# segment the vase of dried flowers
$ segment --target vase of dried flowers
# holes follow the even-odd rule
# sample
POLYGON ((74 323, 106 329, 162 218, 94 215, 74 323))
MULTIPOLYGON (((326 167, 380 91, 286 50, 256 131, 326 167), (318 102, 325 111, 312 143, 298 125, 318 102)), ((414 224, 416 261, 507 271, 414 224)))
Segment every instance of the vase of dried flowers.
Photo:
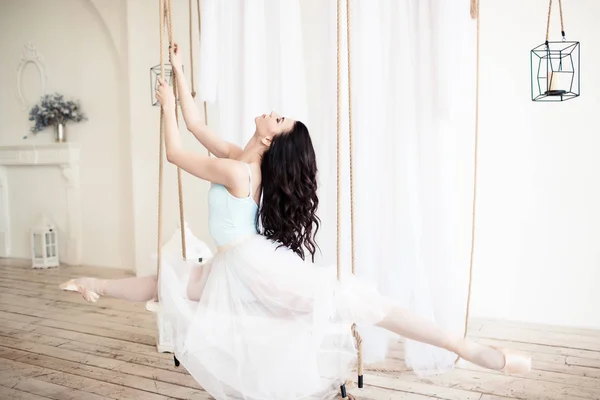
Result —
POLYGON ((50 126, 54 126, 55 138, 55 142, 66 142, 66 124, 69 122, 80 122, 88 119, 82 111, 78 102, 70 100, 65 100, 63 95, 55 94, 42 96, 40 103, 35 105, 30 111, 29 116, 29 120, 34 122, 34 126, 31 127, 30 131, 35 134, 50 126))

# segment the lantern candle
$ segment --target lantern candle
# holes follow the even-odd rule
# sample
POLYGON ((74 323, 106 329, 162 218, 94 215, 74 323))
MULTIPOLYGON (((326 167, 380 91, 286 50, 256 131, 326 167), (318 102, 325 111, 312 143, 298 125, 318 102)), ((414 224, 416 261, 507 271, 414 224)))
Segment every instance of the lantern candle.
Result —
POLYGON ((573 74, 573 72, 569 71, 553 71, 549 73, 549 90, 547 91, 547 95, 552 96, 559 96, 566 93, 570 92, 573 74))

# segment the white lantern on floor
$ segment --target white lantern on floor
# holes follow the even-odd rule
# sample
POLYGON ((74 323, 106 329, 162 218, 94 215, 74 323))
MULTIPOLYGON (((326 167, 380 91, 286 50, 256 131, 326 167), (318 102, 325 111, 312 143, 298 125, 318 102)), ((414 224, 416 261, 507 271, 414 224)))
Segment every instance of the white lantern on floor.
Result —
POLYGON ((55 226, 43 215, 31 229, 32 268, 47 268, 59 266, 58 243, 58 234, 55 226))

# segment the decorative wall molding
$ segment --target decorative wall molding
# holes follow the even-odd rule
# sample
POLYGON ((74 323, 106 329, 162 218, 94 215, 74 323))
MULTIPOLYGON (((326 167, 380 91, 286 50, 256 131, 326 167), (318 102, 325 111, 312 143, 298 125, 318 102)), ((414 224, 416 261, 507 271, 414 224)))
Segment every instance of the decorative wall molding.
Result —
POLYGON ((38 51, 36 47, 30 42, 24 47, 21 57, 21 61, 17 70, 17 94, 22 104, 22 108, 25 109, 30 108, 34 103, 25 98, 22 92, 22 76, 27 65, 31 63, 36 67, 39 75, 42 96, 46 93, 46 85, 47 75, 43 57, 38 51))
MULTIPOLYGON (((0 172, 3 167, 18 166, 55 166, 59 168, 61 175, 65 180, 66 208, 68 225, 66 229, 66 254, 60 258, 66 263, 73 265, 80 265, 82 261, 82 221, 79 165, 80 157, 80 150, 78 145, 73 143, 52 143, 54 144, 36 145, 0 146, 0 172)), ((10 246, 10 238, 8 238, 6 246, 10 246)), ((4 190, 10 190, 10 186, 4 190)))

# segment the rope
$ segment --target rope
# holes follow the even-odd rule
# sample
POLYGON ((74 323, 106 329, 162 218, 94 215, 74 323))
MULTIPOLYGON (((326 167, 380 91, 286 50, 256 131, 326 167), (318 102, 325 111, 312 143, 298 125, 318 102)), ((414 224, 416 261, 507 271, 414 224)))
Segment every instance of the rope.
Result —
MULTIPOLYGON (((162 190, 163 186, 164 152, 164 114, 161 106, 160 117, 159 151, 158 205, 158 218, 157 253, 157 275, 160 276, 162 253, 162 190)), ((159 0, 159 23, 160 45, 160 77, 164 80, 165 73, 163 48, 164 44, 164 18, 165 14, 164 9, 164 0, 159 0)))
MULTIPOLYGON (((202 25, 200 0, 197 0, 197 15, 198 21, 199 41, 202 37, 202 25)), ((204 125, 208 125, 207 102, 203 100, 204 125)), ((192 77, 192 95, 194 98, 196 94, 193 81, 194 83, 193 77, 194 71, 193 66, 191 71, 192 77)), ((210 157, 211 153, 207 149, 208 156, 210 157)), ((191 34, 191 24, 190 26, 190 36, 191 34)), ((192 46, 191 39, 190 40, 190 46, 192 46)))
MULTIPOLYGON (((177 171, 178 194, 181 238, 181 247, 182 257, 185 261, 187 252, 186 249, 184 214, 183 195, 182 177, 181 170, 178 166, 177 171)), ((167 11, 168 31, 169 45, 174 47, 173 35, 172 12, 172 0, 167 0, 167 11)), ((175 99, 177 99, 177 77, 173 72, 173 91, 175 99)), ((177 122, 177 126, 179 127, 178 120, 178 108, 175 106, 175 117, 177 122)))
MULTIPOLYGON (((336 82, 336 88, 337 120, 336 119, 337 129, 336 157, 337 163, 336 171, 337 207, 337 217, 336 221, 337 225, 336 255, 337 277, 339 282, 341 279, 341 139, 342 135, 341 122, 341 0, 337 0, 336 7, 337 11, 336 28, 337 41, 336 46, 337 51, 336 68, 337 79, 336 82)), ((348 399, 343 385, 341 394, 337 395, 340 398, 348 399)), ((351 328, 353 334, 357 331, 354 323, 351 328)))
POLYGON ((479 8, 478 0, 471 0, 470 3, 470 14, 473 19, 477 18, 477 16, 479 12, 478 8, 479 8))
POLYGON ((370 367, 365 367, 364 370, 370 372, 393 373, 407 372, 409 370, 405 368, 398 368, 384 367, 368 366, 370 367))
POLYGON ((562 2, 562 0, 559 0, 559 8, 560 16, 561 28, 561 32, 564 40, 565 36, 565 33, 563 17, 562 2))
POLYGON ((341 23, 341 0, 337 0, 337 21, 336 26, 337 30, 337 61, 336 65, 337 71, 337 150, 336 158, 337 157, 337 209, 337 241, 336 245, 337 267, 337 277, 338 281, 341 280, 341 211, 340 207, 341 201, 341 151, 341 89, 341 72, 340 68, 341 64, 341 31, 340 27, 341 23))
POLYGON ((547 20, 547 25, 546 38, 546 42, 550 41, 549 40, 550 21, 551 19, 552 0, 549 0, 549 6, 547 20))
MULTIPOLYGON (((549 4, 547 20, 546 41, 547 44, 549 41, 550 24, 551 20, 552 0, 549 0, 549 4)), ((564 41, 565 38, 565 33, 563 16, 562 1, 563 0, 558 0, 559 6, 560 19, 561 27, 561 34, 563 38, 564 41)))
POLYGON ((355 244, 355 218, 354 195, 354 162, 353 160, 354 150, 353 137, 354 139, 353 128, 352 79, 351 44, 351 7, 351 0, 346 0, 347 12, 347 52, 348 74, 348 93, 349 115, 349 152, 350 174, 350 198, 351 220, 351 266, 352 274, 356 275, 355 257, 356 259, 355 244))
POLYGON ((189 36, 190 58, 191 90, 191 94, 194 99, 196 95, 194 79, 194 68, 193 45, 193 28, 192 15, 193 11, 192 0, 189 0, 188 4, 189 6, 189 36))
POLYGON ((357 371, 359 382, 359 388, 362 388, 363 384, 364 367, 363 362, 363 342, 362 338, 358 332, 356 324, 354 323, 351 328, 352 329, 352 333, 355 339, 357 348, 357 371))
MULTIPOLYGON (((478 174, 478 154, 479 132, 479 81, 480 47, 480 17, 479 0, 474 0, 477 2, 476 26, 476 69, 475 118, 474 151, 474 163, 473 186, 472 213, 471 236, 471 242, 469 268, 468 295, 467 300, 465 320, 464 331, 464 337, 467 337, 470 312, 470 307, 472 292, 473 269, 474 261, 476 222, 477 190, 478 174)), ((458 362, 459 358, 455 360, 458 362)))
MULTIPOLYGON (((351 50, 352 46, 351 23, 351 0, 346 0, 347 61, 348 66, 348 103, 349 125, 349 151, 350 187, 351 241, 351 271, 354 276, 356 272, 355 229, 355 217, 354 196, 355 192, 354 187, 355 182, 354 171, 354 145, 352 87, 352 58, 351 50)), ((357 349, 357 355, 359 383, 359 388, 362 388, 363 366, 363 342, 355 323, 352 326, 352 333, 356 341, 357 349)))
POLYGON ((200 0, 196 0, 197 8, 197 18, 198 22, 199 40, 202 36, 201 34, 202 32, 202 28, 201 11, 200 0))

